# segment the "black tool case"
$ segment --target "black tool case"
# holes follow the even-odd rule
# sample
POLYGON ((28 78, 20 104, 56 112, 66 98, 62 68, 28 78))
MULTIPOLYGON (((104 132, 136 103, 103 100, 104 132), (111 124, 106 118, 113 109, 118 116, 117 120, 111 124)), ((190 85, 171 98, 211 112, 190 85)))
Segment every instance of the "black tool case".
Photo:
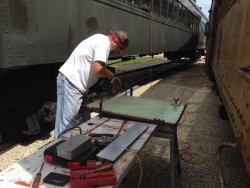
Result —
POLYGON ((57 146, 61 144, 67 140, 62 140, 47 148, 44 152, 44 160, 48 162, 66 167, 69 167, 82 166, 86 165, 88 159, 89 160, 95 160, 97 159, 96 154, 99 153, 99 149, 97 146, 93 145, 91 148, 80 155, 73 160, 68 160, 57 156, 57 149, 56 151, 57 146))

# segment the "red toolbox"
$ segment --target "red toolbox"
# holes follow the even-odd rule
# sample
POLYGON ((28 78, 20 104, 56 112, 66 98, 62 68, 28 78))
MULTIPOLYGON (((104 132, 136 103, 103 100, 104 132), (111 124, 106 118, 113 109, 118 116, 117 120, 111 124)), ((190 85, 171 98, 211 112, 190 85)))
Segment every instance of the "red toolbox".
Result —
POLYGON ((88 160, 86 166, 82 166, 76 167, 71 168, 70 173, 70 188, 84 188, 109 185, 114 185, 116 181, 116 177, 115 173, 113 169, 109 170, 102 171, 96 172, 92 172, 88 174, 83 174, 85 173, 91 170, 92 170, 111 164, 111 163, 100 164, 96 164, 96 161, 94 160, 88 160))

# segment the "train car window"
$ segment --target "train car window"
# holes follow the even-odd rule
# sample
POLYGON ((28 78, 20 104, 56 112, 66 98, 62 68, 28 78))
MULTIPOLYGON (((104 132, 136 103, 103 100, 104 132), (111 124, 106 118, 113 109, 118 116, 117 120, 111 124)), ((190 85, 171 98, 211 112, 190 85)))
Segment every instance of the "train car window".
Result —
POLYGON ((126 3, 130 5, 134 5, 138 7, 140 2, 140 0, 126 0, 126 3))
POLYGON ((193 26, 195 32, 196 30, 196 17, 193 17, 193 26))
POLYGON ((182 25, 182 5, 183 4, 179 3, 179 24, 182 25))
POLYGON ((148 12, 151 12, 151 4, 150 0, 141 0, 141 9, 148 12))
POLYGON ((166 18, 168 18, 168 7, 169 3, 168 5, 168 0, 162 0, 162 16, 166 18))
POLYGON ((209 36, 208 33, 209 33, 208 30, 209 22, 206 22, 205 29, 205 36, 209 36))
POLYGON ((200 33, 204 33, 203 29, 202 28, 202 22, 198 22, 198 32, 200 33))
POLYGON ((192 29, 195 30, 195 18, 193 14, 192 15, 192 29))
POLYGON ((191 14, 189 10, 187 10, 187 19, 188 17, 187 23, 187 27, 190 28, 191 28, 191 14))
POLYGON ((192 15, 190 11, 188 11, 188 26, 191 30, 192 28, 192 15))
POLYGON ((161 0, 154 0, 153 3, 153 13, 156 15, 160 16, 160 10, 161 4, 161 0))
POLYGON ((173 18, 174 22, 178 22, 179 16, 179 2, 176 0, 174 2, 174 12, 173 16, 174 14, 174 20, 173 18))
POLYGON ((183 27, 184 25, 184 18, 185 20, 184 13, 184 7, 181 3, 180 6, 181 4, 180 9, 180 23, 183 27))
POLYGON ((195 15, 195 29, 198 33, 199 28, 198 21, 197 17, 195 15))
POLYGON ((187 27, 187 10, 185 6, 184 8, 183 12, 184 10, 183 16, 184 22, 184 26, 187 27))
POLYGON ((173 12, 174 4, 174 0, 169 0, 169 5, 168 18, 169 20, 173 20, 173 12))
POLYGON ((191 12, 190 13, 190 27, 193 31, 193 16, 191 12))
POLYGON ((184 5, 182 11, 183 11, 182 16, 183 27, 184 26, 186 26, 186 9, 184 5))
POLYGON ((197 28, 197 19, 194 15, 193 18, 193 23, 194 29, 196 32, 197 28))
MULTIPOLYGON (((203 24, 200 19, 197 19, 197 31, 200 31, 200 25, 204 25, 203 24)), ((201 33, 203 33, 204 35, 205 31, 205 30, 204 26, 202 30, 201 28, 201 33)))
POLYGON ((182 22, 182 5, 179 1, 178 6, 178 22, 181 26, 182 22))

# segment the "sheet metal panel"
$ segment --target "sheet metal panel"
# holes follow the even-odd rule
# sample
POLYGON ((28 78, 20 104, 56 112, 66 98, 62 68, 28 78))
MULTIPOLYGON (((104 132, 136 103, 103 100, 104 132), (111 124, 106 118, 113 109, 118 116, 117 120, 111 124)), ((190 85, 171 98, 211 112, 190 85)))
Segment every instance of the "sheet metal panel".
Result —
MULTIPOLYGON (((109 102, 108 104, 103 106, 102 111, 104 113, 130 118, 163 125, 164 124, 176 125, 180 119, 183 113, 186 106, 187 105, 177 104, 173 102, 151 99, 139 97, 128 96, 125 95, 119 98, 119 100, 114 100, 113 102, 109 102)), ((87 105, 87 109, 99 112, 99 105, 100 101, 96 101, 87 105)))
POLYGON ((148 128, 148 125, 141 123, 137 122, 134 126, 130 128, 124 133, 117 138, 100 152, 97 155, 97 157, 111 161, 115 161, 126 149, 130 145, 148 128))

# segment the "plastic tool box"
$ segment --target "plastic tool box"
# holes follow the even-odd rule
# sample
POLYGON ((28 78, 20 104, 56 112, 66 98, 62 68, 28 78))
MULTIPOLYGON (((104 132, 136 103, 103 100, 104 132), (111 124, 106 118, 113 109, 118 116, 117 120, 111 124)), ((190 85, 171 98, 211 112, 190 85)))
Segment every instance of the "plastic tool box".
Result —
POLYGON ((101 167, 105 165, 112 164, 110 163, 101 164, 97 165, 95 160, 88 160, 86 166, 76 167, 71 168, 70 175, 70 188, 84 188, 100 186, 113 185, 116 183, 116 177, 115 173, 113 169, 109 170, 102 171, 89 173, 90 174, 83 174, 91 170, 93 170, 101 167))

